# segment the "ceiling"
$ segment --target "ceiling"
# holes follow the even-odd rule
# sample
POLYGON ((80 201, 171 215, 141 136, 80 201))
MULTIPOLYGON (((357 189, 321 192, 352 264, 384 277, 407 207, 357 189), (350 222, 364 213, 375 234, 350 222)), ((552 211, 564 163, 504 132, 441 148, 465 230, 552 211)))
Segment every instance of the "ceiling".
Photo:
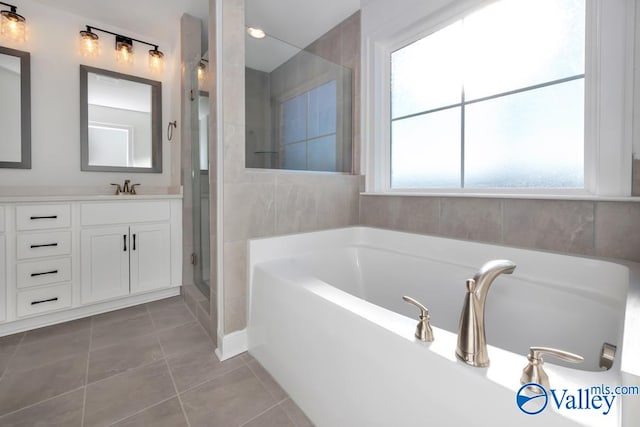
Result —
POLYGON ((268 34, 300 48, 304 48, 339 23, 360 9, 360 0, 245 0, 246 14, 246 25, 261 28, 268 34))
MULTIPOLYGON (((207 46, 207 30, 209 0, 34 0, 43 4, 123 29, 130 29, 139 34, 164 42, 174 41, 181 15, 187 13, 200 19, 203 23, 203 46, 207 46)), ((259 27, 275 38, 285 41, 291 45, 304 48, 360 8, 360 0, 245 0, 247 26, 259 27)), ((280 46, 278 56, 281 58, 286 57, 293 49, 280 46)), ((263 62, 269 60, 273 63, 274 59, 269 57, 268 50, 262 47, 263 62)), ((264 68, 274 68, 273 64, 267 64, 264 68)))
POLYGON ((324 0, 320 2, 308 0, 245 0, 246 10, 245 22, 247 26, 263 29, 267 34, 266 38, 257 40, 245 34, 246 60, 247 67, 269 73, 348 17, 360 9, 360 0, 324 0))

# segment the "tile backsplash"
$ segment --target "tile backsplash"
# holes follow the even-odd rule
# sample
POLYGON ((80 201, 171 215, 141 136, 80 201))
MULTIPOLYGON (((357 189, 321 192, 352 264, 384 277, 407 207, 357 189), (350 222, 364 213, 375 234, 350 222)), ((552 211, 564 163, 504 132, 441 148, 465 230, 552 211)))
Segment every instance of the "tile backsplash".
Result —
POLYGON ((360 200, 360 221, 362 225, 455 238, 480 241, 573 254, 615 258, 640 262, 640 202, 613 202, 554 200, 411 196, 361 195, 360 200))

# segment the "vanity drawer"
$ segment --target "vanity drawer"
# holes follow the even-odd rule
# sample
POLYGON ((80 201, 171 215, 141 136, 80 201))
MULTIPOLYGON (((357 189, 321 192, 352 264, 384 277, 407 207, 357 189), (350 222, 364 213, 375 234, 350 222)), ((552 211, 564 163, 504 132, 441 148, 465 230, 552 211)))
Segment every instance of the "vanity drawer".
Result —
POLYGON ((67 282, 71 280, 71 258, 58 258, 60 259, 31 261, 17 264, 17 287, 22 288, 62 282, 67 282))
POLYGON ((170 203, 167 201, 151 201, 137 202, 132 202, 89 203, 81 205, 81 222, 83 226, 119 224, 126 224, 139 222, 168 221, 170 218, 170 203))
POLYGON ((64 231, 62 232, 32 233, 22 233, 17 236, 17 259, 25 259, 64 255, 69 255, 71 251, 71 231, 64 231))
POLYGON ((16 207, 16 227, 18 231, 29 230, 49 229, 58 228, 65 228, 70 227, 71 221, 70 205, 54 205, 44 204, 42 205, 25 205, 16 207))
POLYGON ((70 284, 64 284, 62 285, 52 286, 44 288, 40 288, 21 291, 17 293, 17 316, 21 317, 39 314, 47 312, 71 307, 72 297, 72 289, 70 284))
POLYGON ((4 232, 5 230, 5 212, 4 207, 0 206, 0 233, 4 232))

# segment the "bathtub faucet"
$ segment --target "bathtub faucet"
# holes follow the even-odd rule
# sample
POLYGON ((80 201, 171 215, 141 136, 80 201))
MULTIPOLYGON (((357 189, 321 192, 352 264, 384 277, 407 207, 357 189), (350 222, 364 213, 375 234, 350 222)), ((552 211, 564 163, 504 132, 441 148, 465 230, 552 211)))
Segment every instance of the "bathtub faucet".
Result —
POLYGON ((477 367, 484 367, 489 366, 484 320, 485 320, 485 303, 489 289, 494 280, 501 274, 511 274, 517 266, 513 262, 506 260, 493 260, 484 264, 473 278, 466 281, 467 290, 459 323, 456 356, 467 364, 477 367))

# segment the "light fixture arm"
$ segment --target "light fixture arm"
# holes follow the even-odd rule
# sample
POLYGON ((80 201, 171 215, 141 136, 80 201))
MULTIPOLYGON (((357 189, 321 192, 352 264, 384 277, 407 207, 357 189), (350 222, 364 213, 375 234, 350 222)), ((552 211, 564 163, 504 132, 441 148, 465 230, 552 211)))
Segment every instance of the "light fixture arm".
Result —
POLYGON ((0 1, 0 4, 6 6, 10 7, 11 11, 11 12, 16 13, 17 11, 17 6, 13 5, 3 2, 0 1))
POLYGON ((87 32, 92 32, 92 30, 96 30, 105 33, 113 35, 117 37, 123 37, 129 40, 144 44, 150 46, 152 46, 156 52, 159 48, 159 45, 155 44, 149 43, 145 41, 129 37, 130 36, 124 36, 120 34, 106 30, 96 27, 87 25, 86 28, 87 28, 87 32))

